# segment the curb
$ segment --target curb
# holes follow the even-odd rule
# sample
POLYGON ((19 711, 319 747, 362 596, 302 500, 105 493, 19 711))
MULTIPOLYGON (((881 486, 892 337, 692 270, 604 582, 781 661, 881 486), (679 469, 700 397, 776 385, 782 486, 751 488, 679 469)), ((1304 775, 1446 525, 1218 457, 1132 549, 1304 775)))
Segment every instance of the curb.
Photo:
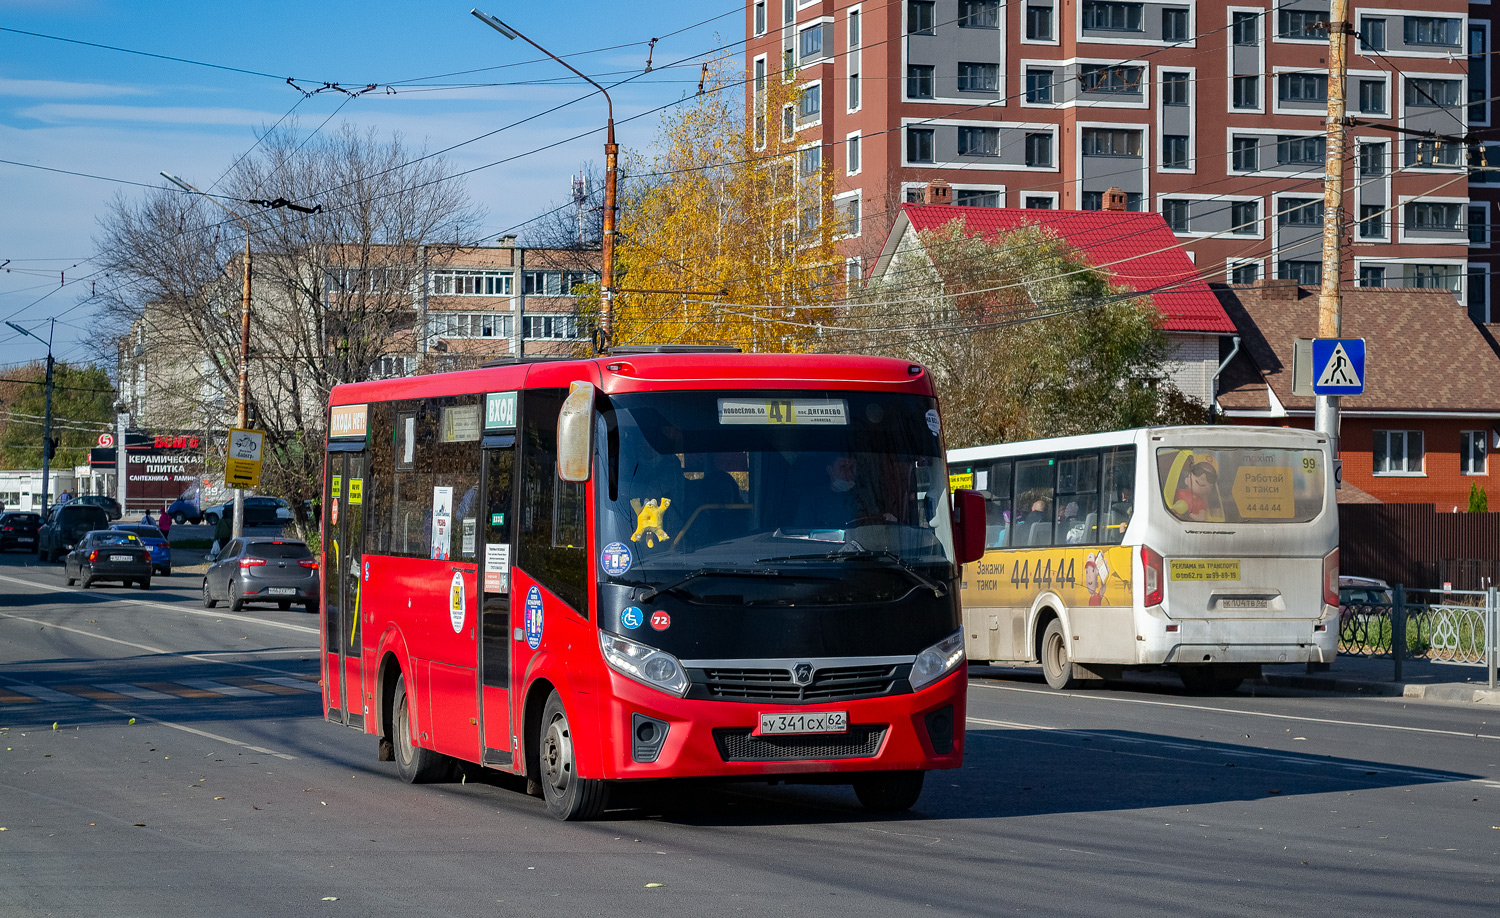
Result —
POLYGON ((1460 683, 1436 684, 1431 685, 1393 682, 1380 682, 1351 679, 1334 679, 1308 675, 1266 674, 1262 679, 1267 685, 1337 694, 1383 697, 1400 697, 1437 703, 1468 705, 1477 704, 1500 707, 1500 689, 1492 689, 1460 683))

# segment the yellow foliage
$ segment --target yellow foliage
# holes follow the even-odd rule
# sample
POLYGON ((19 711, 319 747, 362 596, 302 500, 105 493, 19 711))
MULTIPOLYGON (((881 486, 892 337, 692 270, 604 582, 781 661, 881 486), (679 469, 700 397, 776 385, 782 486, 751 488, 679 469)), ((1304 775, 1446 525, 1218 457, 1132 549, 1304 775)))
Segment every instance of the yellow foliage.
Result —
POLYGON ((736 345, 754 351, 803 350, 810 344, 809 325, 827 318, 830 305, 844 295, 834 242, 841 221, 831 202, 832 174, 826 161, 812 174, 803 176, 798 136, 783 133, 788 106, 794 121, 800 87, 771 75, 750 95, 759 100, 753 117, 748 117, 741 79, 722 62, 711 67, 702 94, 664 116, 655 156, 628 155, 626 170, 632 177, 622 201, 616 248, 617 293, 614 308, 614 339, 617 344, 695 343, 736 345))

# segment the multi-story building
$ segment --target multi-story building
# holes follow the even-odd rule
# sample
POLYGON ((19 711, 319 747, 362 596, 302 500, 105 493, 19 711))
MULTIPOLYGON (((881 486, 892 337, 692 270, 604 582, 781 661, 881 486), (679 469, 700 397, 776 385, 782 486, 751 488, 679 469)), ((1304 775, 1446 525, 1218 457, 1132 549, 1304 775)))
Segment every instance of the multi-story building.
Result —
MULTIPOLYGON (((849 211, 849 255, 866 259, 877 251, 902 202, 918 200, 927 181, 946 180, 958 205, 1095 210, 1111 186, 1126 192, 1128 209, 1160 212, 1207 279, 1246 283, 1270 277, 1320 283, 1328 48, 1324 0, 747 0, 750 105, 766 79, 793 78, 803 90, 795 110, 765 114, 836 175, 835 204, 849 211)), ((1469 175, 1464 138, 1489 129, 1491 72, 1489 4, 1439 0, 1409 6, 1352 1, 1353 37, 1348 70, 1349 147, 1345 278, 1363 286, 1445 287, 1467 301, 1476 319, 1489 321, 1490 228, 1500 186, 1469 175)))

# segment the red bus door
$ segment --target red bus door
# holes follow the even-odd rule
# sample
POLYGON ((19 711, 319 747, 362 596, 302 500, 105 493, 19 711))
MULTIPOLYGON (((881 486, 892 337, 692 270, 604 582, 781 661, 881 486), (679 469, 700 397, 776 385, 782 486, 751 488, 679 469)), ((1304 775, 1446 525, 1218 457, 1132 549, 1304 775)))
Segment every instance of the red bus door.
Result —
POLYGON ((364 522, 365 457, 363 453, 329 453, 328 458, 329 480, 325 499, 326 535, 323 605, 328 666, 332 671, 324 675, 329 681, 328 699, 331 706, 327 718, 363 729, 365 712, 362 696, 362 662, 361 595, 364 522))
POLYGON ((516 748, 511 721, 511 661, 510 568, 513 555, 512 533, 514 493, 514 436, 486 436, 483 451, 480 531, 483 535, 478 553, 481 636, 478 662, 480 690, 479 702, 483 764, 508 768, 513 765, 516 748))

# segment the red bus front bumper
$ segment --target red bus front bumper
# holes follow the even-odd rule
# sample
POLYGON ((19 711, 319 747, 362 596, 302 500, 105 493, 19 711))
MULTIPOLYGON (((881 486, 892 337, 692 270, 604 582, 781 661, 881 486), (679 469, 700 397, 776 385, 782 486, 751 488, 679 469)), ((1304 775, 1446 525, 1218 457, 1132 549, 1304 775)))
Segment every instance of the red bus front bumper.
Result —
POLYGON ((601 695, 598 728, 605 779, 653 779, 675 777, 736 777, 876 771, 952 769, 962 764, 967 678, 965 666, 920 692, 869 699, 796 706, 772 703, 748 703, 682 699, 645 686, 610 671, 610 689, 601 695), (849 728, 848 734, 810 734, 768 742, 752 735, 762 713, 847 711, 849 728), (640 726, 635 714, 666 723, 668 732, 653 761, 637 761, 633 729, 640 726), (944 739, 944 715, 949 739, 944 739))

